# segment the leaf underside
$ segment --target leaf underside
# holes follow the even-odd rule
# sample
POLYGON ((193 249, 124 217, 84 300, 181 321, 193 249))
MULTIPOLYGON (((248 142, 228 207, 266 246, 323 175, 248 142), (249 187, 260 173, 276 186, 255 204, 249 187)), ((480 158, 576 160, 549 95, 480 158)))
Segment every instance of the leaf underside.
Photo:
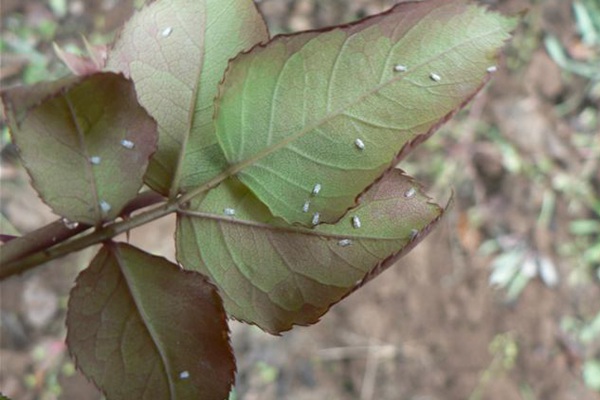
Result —
POLYGON ((189 209, 179 216, 176 236, 178 260, 188 269, 195 270, 209 276, 218 287, 228 314, 237 319, 252 323, 271 333, 277 333, 291 329, 293 324, 306 325, 316 322, 331 306, 356 289, 365 277, 371 278, 382 271, 424 236, 441 215, 443 210, 430 202, 411 179, 396 169, 361 196, 360 204, 336 225, 323 224, 313 229, 288 224, 276 217, 243 185, 235 179, 228 180, 213 190, 202 200, 193 201, 189 209))
POLYGON ((222 303, 214 287, 202 275, 189 271, 182 271, 175 265, 162 258, 150 255, 129 245, 110 243, 101 249, 88 268, 80 273, 70 297, 67 318, 67 343, 78 367, 112 400, 151 399, 208 399, 221 400, 227 397, 234 380, 235 363, 229 341, 229 334, 222 303))
POLYGON ((411 179, 392 166, 414 146, 436 130, 483 87, 514 22, 462 0, 402 3, 383 14, 341 27, 278 37, 269 42, 265 25, 252 0, 177 0, 152 2, 128 22, 109 54, 107 69, 122 73, 137 85, 117 73, 100 73, 39 86, 33 92, 15 91, 2 94, 13 136, 39 194, 55 211, 71 220, 95 225, 115 218, 145 181, 153 189, 172 198, 227 173, 233 174, 211 191, 193 199, 178 214, 176 238, 178 266, 125 244, 106 243, 87 269, 80 274, 69 301, 67 342, 79 368, 111 399, 225 399, 234 383, 235 366, 225 314, 276 335, 295 326, 315 323, 329 308, 390 266, 425 237, 445 213, 411 179), (266 42, 232 60, 223 77, 229 59, 261 42, 266 42), (42 95, 46 101, 38 102, 31 93, 42 95))
POLYGON ((356 23, 321 32, 313 31, 278 37, 234 59, 225 75, 216 104, 216 127, 218 140, 237 177, 275 214, 288 222, 311 226, 312 215, 303 212, 303 203, 310 199, 313 212, 319 212, 322 222, 332 223, 338 220, 354 205, 359 195, 406 153, 406 149, 427 137, 480 90, 489 77, 488 68, 496 63, 498 51, 514 26, 514 21, 462 0, 455 1, 432 0, 399 4, 388 12, 356 23), (317 196, 312 193, 317 184, 321 189, 317 196))
POLYGON ((136 195, 143 183, 143 176, 151 156, 156 149, 157 135, 156 123, 138 103, 133 83, 119 74, 109 73, 98 73, 82 78, 68 78, 57 82, 43 83, 25 88, 16 88, 2 93, 2 99, 7 110, 12 137, 17 146, 35 188, 46 203, 58 214, 71 220, 93 225, 116 218, 127 202, 136 195), (32 99, 37 95, 41 99, 36 102, 32 99))
POLYGON ((131 77, 136 84, 140 102, 158 122, 160 135, 157 153, 153 158, 146 176, 146 183, 157 191, 165 195, 175 195, 181 187, 196 186, 206 182, 224 169, 226 162, 217 143, 212 122, 214 97, 228 61, 241 51, 269 38, 266 26, 252 1, 232 0, 171 0, 151 3, 135 15, 125 26, 109 54, 107 69, 119 71, 131 77))

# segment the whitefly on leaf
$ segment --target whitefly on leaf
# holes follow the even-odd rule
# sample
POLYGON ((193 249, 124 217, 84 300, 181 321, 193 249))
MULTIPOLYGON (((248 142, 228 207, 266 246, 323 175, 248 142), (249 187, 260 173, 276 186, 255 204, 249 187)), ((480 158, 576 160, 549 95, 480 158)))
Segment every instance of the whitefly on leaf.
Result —
POLYGON ((497 64, 497 56, 517 21, 489 11, 468 0, 429 0, 418 2, 402 2, 387 12, 355 23, 327 30, 277 36, 266 44, 257 46, 233 59, 225 73, 215 104, 215 124, 217 139, 233 173, 277 216, 292 224, 313 225, 314 213, 307 213, 298 203, 312 187, 311 210, 318 210, 320 223, 337 223, 355 204, 360 195, 413 148, 428 137, 476 94, 490 77, 488 67, 497 64))
POLYGON ((10 89, 2 93, 2 99, 7 115, 12 138, 18 147, 25 166, 32 179, 32 185, 54 212, 72 221, 94 225, 116 218, 125 205, 137 194, 143 183, 143 178, 151 156, 155 152, 158 136, 156 121, 138 104, 136 89, 132 82, 119 73, 96 72, 79 77, 70 77, 58 81, 41 83, 33 86, 10 89), (123 151, 124 147, 133 152, 123 151))
POLYGON ((272 215, 248 188, 235 179, 226 180, 202 199, 193 200, 189 209, 180 211, 176 236, 178 261, 186 268, 196 270, 210 277, 219 288, 229 315, 237 319, 258 325, 268 332, 277 333, 291 328, 294 324, 305 325, 313 323, 334 304, 380 273, 419 242, 441 217, 443 210, 422 193, 414 181, 397 170, 393 170, 362 195, 358 206, 352 210, 350 215, 335 224, 321 224, 318 211, 310 215, 315 224, 308 227, 288 224, 272 215), (235 220, 222 215, 222 204, 229 204, 237 210, 235 220), (409 199, 402 195, 412 187, 416 194, 409 199))

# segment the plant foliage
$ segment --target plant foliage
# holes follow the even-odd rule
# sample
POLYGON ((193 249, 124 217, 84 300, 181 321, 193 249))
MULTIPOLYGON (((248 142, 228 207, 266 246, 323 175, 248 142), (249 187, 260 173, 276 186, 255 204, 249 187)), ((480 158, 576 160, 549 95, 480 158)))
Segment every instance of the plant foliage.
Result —
POLYGON ((38 84, 28 88, 19 88, 6 93, 5 99, 13 140, 19 148, 26 167, 32 179, 32 183, 44 201, 58 214, 70 220, 93 225, 116 218, 127 202, 137 194, 143 183, 143 176, 149 162, 149 158, 156 149, 157 134, 155 122, 137 102, 135 90, 132 82, 119 75, 111 73, 100 73, 82 78, 69 78, 56 82, 38 84), (39 104, 30 104, 31 96, 36 94, 42 98, 39 104))
POLYGON ((69 302, 67 343, 77 365, 110 399, 224 399, 231 388, 235 370, 226 321, 227 316, 254 324, 273 334, 316 322, 331 306, 373 278, 419 242, 440 219, 445 209, 431 202, 416 182, 395 168, 395 164, 463 106, 482 88, 496 68, 498 54, 516 22, 464 0, 406 2, 378 15, 348 25, 270 38, 263 20, 252 0, 155 0, 134 15, 108 50, 89 46, 89 61, 56 50, 77 76, 1 93, 12 134, 39 196, 70 223, 83 224, 72 236, 94 225, 97 229, 80 240, 58 235, 64 242, 38 253, 22 244, 28 236, 7 243, 13 265, 36 263, 99 242, 105 242, 89 267, 79 274, 69 302), (175 211, 178 217, 176 239, 178 266, 126 244, 107 241, 115 235, 175 211), (162 204, 131 217, 131 212, 149 205, 137 196, 143 183, 162 196, 162 204))
POLYGON ((67 344, 77 363, 98 386, 104 389, 109 399, 187 399, 226 398, 234 378, 235 364, 228 339, 228 332, 221 300, 216 289, 200 274, 182 271, 175 265, 162 258, 150 255, 129 245, 109 243, 103 246, 88 268, 81 273, 71 294, 67 318, 68 333, 67 344))

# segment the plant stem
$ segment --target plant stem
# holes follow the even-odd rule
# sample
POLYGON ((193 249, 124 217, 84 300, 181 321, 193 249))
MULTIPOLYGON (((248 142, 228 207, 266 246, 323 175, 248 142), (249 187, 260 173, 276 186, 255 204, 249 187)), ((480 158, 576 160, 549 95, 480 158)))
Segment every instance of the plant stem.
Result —
POLYGON ((0 281, 13 275, 22 273, 34 267, 52 260, 110 239, 115 236, 165 216, 176 211, 178 207, 178 203, 169 203, 149 210, 129 219, 100 228, 85 236, 60 244, 48 249, 44 249, 25 256, 16 260, 1 264, 0 273, 0 281))
MULTIPOLYGON (((10 276, 22 273, 36 266, 65 255, 108 240, 115 236, 184 208, 187 203, 195 197, 207 192, 217 186, 226 179, 235 175, 239 172, 267 155, 264 151, 241 162, 232 165, 206 183, 177 198, 171 200, 165 205, 144 212, 124 221, 104 226, 85 236, 68 241, 72 237, 79 232, 72 232, 60 237, 51 235, 46 232, 43 239, 46 243, 42 246, 32 246, 28 247, 23 243, 31 240, 32 234, 28 234, 20 238, 12 240, 3 246, 0 255, 0 281, 10 276), (22 246, 28 251, 11 250, 22 246), (9 253, 10 257, 6 257, 4 253, 9 253)), ((130 203, 128 211, 133 211, 143 207, 135 204, 136 198, 130 203)), ((35 232, 43 231, 49 227, 44 227, 35 232)), ((83 227, 80 232, 88 228, 83 227)))
MULTIPOLYGON (((12 240, 0 247, 0 281, 13 275, 20 274, 34 267, 65 255, 108 240, 115 236, 175 212, 193 198, 208 191, 237 172, 239 166, 232 166, 206 183, 170 202, 141 213, 133 217, 120 222, 109 224, 86 235, 69 241, 73 237, 90 227, 84 225, 71 230, 67 229, 61 220, 52 223, 22 237, 12 240)), ((165 199, 152 192, 141 193, 124 208, 125 215, 137 210, 154 204, 165 199)))
POLYGON ((0 264, 4 269, 4 265, 11 263, 29 255, 44 249, 47 249, 57 244, 65 241, 90 228, 90 225, 83 224, 79 224, 70 229, 62 218, 56 221, 31 232, 24 236, 15 238, 1 247, 0 258, 0 264))

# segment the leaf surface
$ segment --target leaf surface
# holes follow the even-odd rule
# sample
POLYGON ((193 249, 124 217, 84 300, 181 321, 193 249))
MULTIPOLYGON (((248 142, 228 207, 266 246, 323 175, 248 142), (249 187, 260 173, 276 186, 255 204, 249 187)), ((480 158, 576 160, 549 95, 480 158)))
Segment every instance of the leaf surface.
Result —
POLYGON ((229 341, 229 335, 222 303, 216 290, 201 274, 183 270, 162 258, 150 255, 129 245, 111 243, 102 248, 86 270, 80 273, 70 297, 67 318, 67 344, 79 368, 112 400, 149 399, 207 399, 221 400, 226 399, 234 379, 235 363, 229 341))
POLYGON ((276 215, 291 223, 311 224, 311 216, 303 213, 302 203, 309 198, 323 222, 334 223, 355 203, 357 197, 415 144, 425 139, 474 95, 488 79, 490 69, 497 61, 497 54, 514 25, 514 21, 464 1, 429 0, 431 1, 401 3, 386 13, 352 24, 321 32, 314 31, 275 38, 265 46, 259 46, 233 60, 225 76, 216 105, 216 125, 218 140, 233 171, 276 215), (317 185, 321 189, 317 195, 312 193, 317 185))
POLYGON ((362 196, 358 207, 350 211, 346 217, 334 225, 322 224, 313 229, 288 224, 273 215, 244 185, 234 179, 230 179, 211 191, 204 199, 192 202, 191 208, 179 216, 176 238, 178 260, 188 269, 196 270, 209 276, 219 287, 227 312, 237 319, 256 324, 268 332, 276 333, 290 329, 293 324, 306 325, 316 322, 332 305, 359 287, 363 279, 368 280, 379 273, 415 245, 441 216, 443 210, 424 196, 412 180, 395 169, 362 196), (361 226, 357 229, 354 217, 358 217, 361 226))
POLYGON ((33 184, 43 200, 58 214, 71 220, 93 225, 116 217, 128 201, 136 195, 143 183, 143 176, 150 158, 156 147, 158 133, 155 122, 138 103, 133 83, 119 74, 109 73, 99 73, 81 78, 68 78, 59 82, 43 83, 26 88, 16 88, 3 93, 2 97, 7 113, 12 136, 19 150, 33 184))
POLYGON ((153 2, 137 13, 126 25, 109 54, 108 69, 124 72, 135 81, 140 102, 158 122, 160 134, 158 152, 153 158, 145 181, 154 189, 165 195, 175 195, 182 184, 186 187, 202 184, 223 170, 226 163, 217 143, 212 122, 213 112, 213 101, 228 61, 241 51, 268 39, 267 27, 252 1, 244 0, 174 0, 153 2))

